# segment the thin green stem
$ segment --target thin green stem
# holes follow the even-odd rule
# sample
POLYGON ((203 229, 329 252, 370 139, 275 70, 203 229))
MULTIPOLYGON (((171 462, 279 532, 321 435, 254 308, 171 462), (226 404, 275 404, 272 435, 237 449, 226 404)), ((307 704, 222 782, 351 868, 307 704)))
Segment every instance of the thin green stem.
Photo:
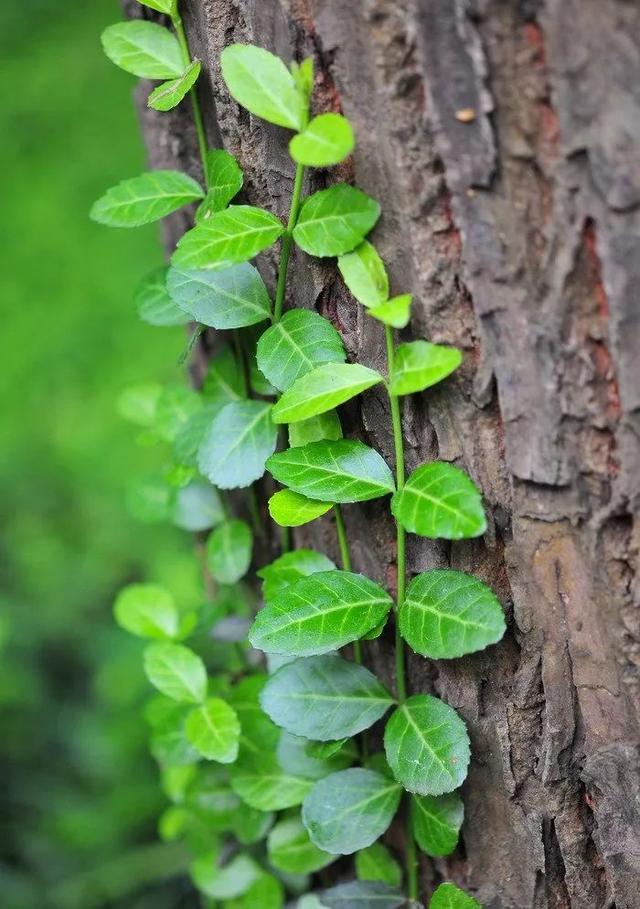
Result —
MULTIPOLYGON (((343 571, 351 571, 351 560, 349 546, 341 506, 335 503, 334 509, 336 524, 336 529, 343 571)), ((360 640, 355 640, 353 644, 355 663, 362 664, 362 648, 360 640)))
MULTIPOLYGON (((194 86, 189 92, 191 100, 194 123, 196 131, 199 150, 202 163, 204 181, 208 188, 207 159, 208 146, 206 136, 205 129, 196 88, 194 86)), ((189 66, 192 62, 187 39, 182 20, 177 12, 172 18, 172 22, 181 50, 185 68, 189 66)))
POLYGON ((197 323, 183 351, 177 361, 177 365, 181 366, 185 363, 198 339, 206 329, 204 325, 197 323))
POLYGON ((283 308, 285 295, 288 265, 293 241, 293 230, 296 225, 300 209, 302 189, 305 169, 303 165, 298 164, 296 168, 291 204, 287 228, 282 240, 273 317, 274 324, 280 321, 283 308))

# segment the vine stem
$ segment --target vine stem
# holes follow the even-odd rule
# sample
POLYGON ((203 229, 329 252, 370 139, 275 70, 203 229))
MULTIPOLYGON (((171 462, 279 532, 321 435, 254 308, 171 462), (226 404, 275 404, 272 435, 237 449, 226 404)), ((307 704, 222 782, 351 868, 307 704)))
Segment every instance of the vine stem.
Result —
MULTIPOLYGON (((341 506, 335 503, 334 508, 336 527, 343 571, 351 571, 351 558, 341 506)), ((362 664, 362 651, 360 639, 353 642, 355 663, 362 664)))
MULTIPOLYGON (((199 150, 202 163, 204 182, 208 189, 207 157, 208 147, 202 114, 195 86, 189 90, 192 106, 194 123, 196 131, 199 150)), ((177 11, 172 17, 172 22, 181 50, 185 68, 189 66, 192 62, 187 39, 182 20, 177 11)))
POLYGON ((288 265, 293 241, 293 230, 296 225, 300 209, 302 188, 304 179, 305 166, 298 164, 296 168, 290 211, 286 232, 283 236, 279 264, 273 318, 274 325, 281 319, 285 295, 288 265))
MULTIPOLYGON (((404 602, 406 586, 406 549, 405 530, 396 519, 397 563, 397 578, 395 634, 396 686, 399 703, 403 703, 407 696, 405 657, 405 646, 399 630, 399 612, 404 602)), ((390 405, 396 464, 396 485, 398 491, 402 490, 405 480, 404 448, 399 397, 393 394, 388 383, 387 388, 390 405)), ((411 825, 408 799, 405 806, 406 821, 405 835, 406 843, 405 859, 408 893, 410 900, 418 900, 418 875, 416 847, 411 825)), ((385 334, 389 383, 394 371, 395 353, 393 329, 385 324, 385 334)))

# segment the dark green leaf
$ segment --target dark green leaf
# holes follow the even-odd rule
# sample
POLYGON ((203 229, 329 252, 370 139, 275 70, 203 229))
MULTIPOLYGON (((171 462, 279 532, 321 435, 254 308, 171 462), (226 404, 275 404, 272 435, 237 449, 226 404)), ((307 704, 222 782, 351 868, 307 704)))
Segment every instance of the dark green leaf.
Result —
POLYGON ((207 542, 207 563, 213 577, 222 584, 232 584, 241 579, 247 572, 250 564, 252 551, 252 532, 248 524, 241 520, 229 520, 217 527, 210 536, 207 542))
POLYGON ((275 454, 267 461, 267 468, 278 481, 309 498, 340 503, 346 503, 374 499, 394 491, 395 487, 391 471, 378 452, 357 441, 349 440, 315 442, 275 454))
POLYGON ((293 235, 298 246, 311 255, 318 256, 339 256, 351 251, 361 242, 377 221, 380 213, 380 207, 377 202, 356 188, 345 184, 339 184, 315 193, 304 202, 293 235))
POLYGON ((155 326, 172 326, 184 324, 191 318, 177 306, 171 298, 166 287, 167 268, 163 266, 155 270, 145 278, 138 288, 135 295, 135 305, 140 319, 155 326))
POLYGON ((356 854, 355 860, 356 874, 360 880, 373 881, 382 881, 392 886, 399 887, 402 881, 402 869, 386 847, 382 843, 377 842, 356 854))
POLYGON ((263 595, 265 603, 269 605, 290 586, 302 578, 320 572, 326 572, 336 568, 334 563, 321 553, 306 549, 299 549, 284 554, 257 572, 258 577, 264 580, 263 595))
POLYGON ((480 650, 500 640, 506 628, 502 609, 498 600, 486 585, 466 573, 450 570, 433 570, 416 576, 410 583, 399 617, 401 634, 414 651, 432 659, 450 659, 480 650))
POLYGON ((207 759, 226 764, 234 762, 238 755, 240 731, 240 726, 238 718, 234 710, 220 698, 210 698, 202 705, 192 710, 186 719, 185 726, 186 735, 189 741, 196 750, 207 759))
POLYGON ((261 209, 246 205, 233 205, 221 211, 216 212, 183 235, 172 258, 172 264, 183 269, 200 269, 225 268, 234 263, 244 263, 274 243, 284 231, 282 223, 271 213, 261 209))
POLYGON ((398 329, 403 328, 409 323, 412 298, 411 294, 404 294, 390 299, 368 310, 368 315, 387 325, 398 329))
POLYGON ((384 738, 386 757, 394 776, 408 791, 424 795, 439 795, 452 791, 460 786, 466 777, 470 754, 469 740, 465 724, 455 710, 440 700, 429 695, 414 695, 397 708, 387 723, 384 738))
POLYGON ((229 346, 224 344, 209 363, 208 370, 203 383, 202 393, 206 400, 219 406, 241 399, 245 397, 242 370, 229 346))
POLYGON ((151 684, 168 697, 183 703, 198 703, 203 701, 206 695, 207 681, 206 671, 201 658, 188 648, 178 644, 168 643, 149 644, 144 653, 144 670, 151 684))
POLYGON ((396 395, 405 395, 421 391, 436 384, 454 371, 460 364, 462 360, 461 352, 456 348, 433 344, 422 340, 400 345, 396 350, 393 373, 390 378, 390 392, 396 395))
POLYGON ((224 512, 218 492, 209 484, 203 481, 197 480, 178 490, 175 496, 172 515, 174 524, 182 529, 192 532, 204 531, 219 524, 224 519, 224 512))
POLYGON ((450 854, 456 847, 464 815, 464 807, 461 797, 455 792, 437 796, 411 796, 411 819, 413 834, 420 848, 431 856, 442 856, 450 854))
POLYGON ((293 776, 282 771, 275 757, 270 754, 265 754, 256 766, 235 766, 232 772, 231 783, 234 792, 251 807, 266 811, 276 811, 295 806, 300 804, 313 785, 313 781, 293 776))
POLYGON ((327 653, 359 638, 382 620, 392 606, 391 598, 381 587, 366 577, 351 572, 334 570, 315 574, 300 580, 280 594, 274 604, 266 607, 258 613, 249 637, 253 646, 264 651, 304 656, 327 653))
POLYGON ((223 49, 221 56, 222 74, 230 93, 235 100, 252 113, 272 123, 297 130, 303 126, 303 102, 293 77, 279 58, 264 49, 251 45, 235 44, 223 49))
POLYGON ((311 756, 324 760, 329 758, 341 751, 346 744, 350 742, 349 738, 342 738, 342 739, 324 742, 308 741, 306 747, 307 753, 311 756))
POLYGON ((134 227, 156 221, 187 204, 202 198, 203 192, 198 183, 189 176, 178 171, 168 170, 154 170, 123 181, 108 190, 91 208, 90 216, 95 222, 115 227, 134 227))
POLYGON ((304 799, 302 817, 311 839, 318 847, 333 854, 350 854, 371 845, 387 830, 400 803, 401 785, 373 771, 360 768, 352 768, 332 774, 319 781, 304 799))
POLYGON ((328 411, 305 420, 290 424, 288 428, 289 444, 291 448, 299 447, 311 442, 326 440, 334 440, 342 439, 343 435, 340 419, 335 411, 328 411))
POLYGON ((180 103, 195 84, 200 74, 201 62, 194 59, 181 75, 177 78, 164 83, 153 90, 148 98, 148 106, 153 109, 161 111, 167 111, 175 107, 180 103))
POLYGON ((298 378, 289 389, 285 391, 273 409, 273 418, 275 423, 288 423, 306 419, 332 409, 349 400, 363 391, 383 381, 383 377, 376 371, 356 363, 351 364, 332 362, 317 367, 298 378))
POLYGON ((111 61, 124 70, 141 78, 156 79, 172 79, 181 75, 184 67, 180 47, 174 35, 165 28, 155 23, 142 20, 135 20, 115 24, 108 27, 103 31, 101 39, 104 52, 111 61))
POLYGON ((403 489, 394 495, 391 506, 393 514, 406 530, 433 539, 459 539, 480 536, 486 531, 486 522, 479 491, 465 472, 445 462, 432 462, 418 468, 412 473, 403 489))
POLYGON ((289 151, 294 161, 305 166, 320 167, 325 167, 337 164, 345 158, 352 152, 355 142, 352 128, 348 120, 340 114, 332 113, 325 113, 313 118, 302 133, 294 137, 289 144, 289 151))
POLYGON ((345 358, 344 348, 339 334, 329 321, 316 313, 300 309, 294 309, 285 313, 280 321, 265 332, 258 342, 257 355, 258 367, 272 385, 281 390, 287 389, 298 379, 318 366, 325 363, 342 363, 345 358))
POLYGON ((299 819, 294 817, 282 820, 271 830, 267 842, 267 852, 270 864, 275 868, 285 872, 304 873, 313 873, 325 867, 335 861, 335 856, 321 850, 310 841, 308 833, 299 819))
POLYGON ((270 414, 271 406, 264 402, 249 400, 230 403, 223 408, 215 418, 201 446, 199 454, 199 469, 216 486, 224 489, 245 487, 261 477, 264 472, 266 460, 275 449, 277 440, 277 429, 272 423, 270 414))
POLYGON ((117 623, 129 633, 142 637, 164 639, 176 637, 179 625, 179 616, 172 595, 163 587, 153 584, 133 584, 126 587, 119 593, 114 605, 114 612, 117 623))
POLYGON ((247 262, 217 270, 170 268, 167 278, 167 287, 171 297, 178 307, 188 313, 194 321, 222 330, 249 326, 263 321, 270 317, 270 300, 264 283, 257 270, 247 262))
POLYGON ((353 251, 339 257, 338 262, 338 267, 345 283, 357 301, 366 307, 376 307, 388 300, 389 282, 385 266, 377 251, 373 245, 367 241, 363 241, 353 251))
POLYGON ((325 503, 309 499, 288 489, 277 491, 269 500, 268 506, 270 515, 278 525, 288 527, 301 526, 323 515, 332 508, 331 503, 325 503))
POLYGON ((261 701, 264 710, 276 724, 296 735, 317 741, 327 742, 356 735, 380 719, 393 703, 393 699, 372 673, 364 667, 345 660, 337 654, 330 653, 325 655, 299 659, 280 668, 267 682, 262 692, 261 701))
POLYGON ((383 882, 377 881, 355 881, 339 885, 321 893, 322 907, 329 909, 398 909, 405 906, 406 901, 404 896, 395 888, 383 882))
POLYGON ((452 883, 442 883, 436 890, 433 895, 429 904, 429 909, 482 909, 481 904, 452 883))
POLYGON ((357 752, 355 748, 339 750, 326 757, 314 756, 309 754, 308 747, 311 743, 306 739, 293 735, 282 729, 277 751, 277 755, 280 766, 286 772, 295 776, 313 780, 322 779, 330 773, 349 767, 357 757, 357 752))

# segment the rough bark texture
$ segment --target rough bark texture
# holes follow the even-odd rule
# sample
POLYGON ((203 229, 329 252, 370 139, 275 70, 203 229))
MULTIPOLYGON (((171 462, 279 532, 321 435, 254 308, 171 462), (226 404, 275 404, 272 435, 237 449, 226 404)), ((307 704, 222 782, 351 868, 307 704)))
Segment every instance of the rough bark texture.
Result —
MULTIPOLYGON (((483 540, 448 544, 409 537, 410 571, 448 565, 475 573, 497 590, 509 617, 509 631, 503 643, 471 658, 435 664, 413 656, 409 664, 411 691, 434 691, 458 709, 469 725, 475 758, 464 790, 466 813, 462 846, 451 859, 422 863, 423 896, 445 875, 471 890, 487 909, 640 908, 640 614, 638 610, 638 529, 634 522, 640 475, 640 6, 633 0, 191 0, 184 12, 192 50, 205 64, 200 88, 210 140, 237 155, 246 174, 245 200, 286 215, 293 173, 286 151, 287 133, 253 118, 230 100, 218 71, 221 47, 236 40, 258 43, 288 58, 315 57, 317 110, 342 110, 355 124, 359 145, 350 165, 311 176, 309 191, 339 178, 352 179, 382 203, 383 217, 373 236, 392 274, 393 293, 414 292, 413 320, 405 335, 456 344, 465 351, 464 367, 441 389, 405 401, 408 469, 434 456, 465 466, 484 493, 491 528, 483 540), (455 115, 468 107, 476 113, 469 123, 455 115)), ((341 285, 333 260, 324 265, 296 253, 290 271, 289 302, 318 309, 341 329, 350 357, 377 368, 383 365, 382 327, 364 317, 341 285)), ((394 545, 385 502, 345 508, 356 568, 394 586, 394 545)), ((171 115, 143 114, 152 165, 199 168, 188 106, 171 115)), ((373 390, 345 413, 345 427, 393 459, 387 403, 373 390)), ((393 684, 392 642, 386 638, 367 646, 370 662, 393 684)), ((313 543, 335 553, 333 527, 320 521, 313 543)), ((188 225, 176 215, 168 226, 168 244, 188 225)), ((261 262, 266 279, 273 281, 274 258, 261 262)))

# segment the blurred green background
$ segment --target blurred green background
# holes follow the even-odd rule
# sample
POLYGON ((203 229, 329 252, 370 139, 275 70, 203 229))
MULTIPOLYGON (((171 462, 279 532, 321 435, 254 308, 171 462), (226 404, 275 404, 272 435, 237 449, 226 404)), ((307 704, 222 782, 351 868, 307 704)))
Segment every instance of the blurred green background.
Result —
POLYGON ((113 231, 89 222, 88 207, 109 185, 144 169, 144 155, 132 101, 134 79, 114 68, 101 53, 98 35, 104 26, 122 17, 116 0, 63 4, 55 0, 19 0, 0 7, 0 40, 5 64, 1 159, 5 232, 0 280, 4 314, 0 343, 0 393, 4 430, 0 458, 2 529, 0 615, 0 761, 3 823, 0 835, 0 901, 4 909, 107 906, 162 909, 184 905, 181 883, 152 882, 182 860, 171 847, 156 844, 156 819, 164 804, 139 707, 146 691, 137 642, 115 628, 110 607, 117 589, 132 579, 152 579, 168 585, 178 599, 198 597, 198 583, 188 535, 164 525, 139 525, 124 509, 127 480, 155 466, 155 450, 135 445, 136 430, 119 417, 114 404, 122 389, 131 384, 179 378, 176 360, 185 342, 182 328, 154 329, 138 321, 131 298, 139 278, 162 261, 157 230, 113 231), (139 887, 146 874, 152 883, 139 887))

